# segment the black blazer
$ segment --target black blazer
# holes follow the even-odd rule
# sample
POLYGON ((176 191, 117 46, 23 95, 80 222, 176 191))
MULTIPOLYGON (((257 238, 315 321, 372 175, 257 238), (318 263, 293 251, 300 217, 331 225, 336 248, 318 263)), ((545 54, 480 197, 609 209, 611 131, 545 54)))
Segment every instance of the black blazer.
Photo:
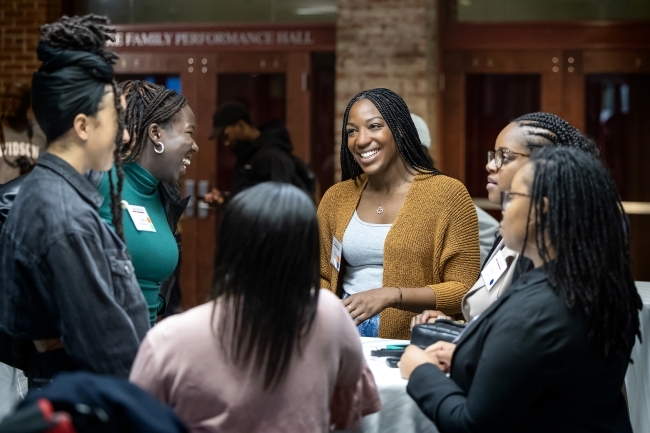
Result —
POLYGON ((556 293, 550 285, 541 267, 523 274, 504 295, 467 327, 457 344, 449 378, 431 363, 415 368, 406 390, 442 433, 461 432, 508 432, 627 433, 632 431, 621 389, 630 356, 604 359, 587 340, 584 320, 570 313, 562 296, 556 293))

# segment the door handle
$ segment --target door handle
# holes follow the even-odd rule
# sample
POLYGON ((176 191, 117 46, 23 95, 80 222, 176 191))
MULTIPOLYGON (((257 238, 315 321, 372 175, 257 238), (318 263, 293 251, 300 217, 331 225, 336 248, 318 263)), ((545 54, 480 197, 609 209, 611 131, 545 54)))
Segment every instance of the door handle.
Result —
POLYGON ((190 199, 184 213, 186 217, 190 218, 195 216, 195 204, 196 200, 195 195, 195 181, 192 179, 186 179, 184 182, 184 197, 190 197, 190 199))
MULTIPOLYGON (((197 208, 198 208, 197 213, 198 218, 203 219, 208 218, 210 209, 210 205, 201 199, 198 203, 197 208)), ((200 180, 198 183, 197 193, 199 197, 203 197, 208 193, 210 189, 208 180, 200 180)))

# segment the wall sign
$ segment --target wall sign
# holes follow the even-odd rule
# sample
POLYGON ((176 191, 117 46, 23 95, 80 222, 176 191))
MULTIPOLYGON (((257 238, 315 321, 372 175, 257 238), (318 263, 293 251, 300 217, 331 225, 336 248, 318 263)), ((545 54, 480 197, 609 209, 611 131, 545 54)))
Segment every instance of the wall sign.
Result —
POLYGON ((334 26, 317 25, 312 28, 303 26, 303 28, 289 28, 278 26, 268 26, 253 28, 249 25, 233 26, 218 29, 212 28, 190 30, 185 28, 171 28, 161 29, 159 24, 154 28, 144 25, 140 28, 136 25, 131 26, 119 26, 113 42, 107 44, 117 50, 135 50, 140 51, 144 49, 180 49, 185 48, 217 50, 221 48, 242 49, 286 49, 297 48, 310 49, 328 47, 334 48, 335 34, 334 26))

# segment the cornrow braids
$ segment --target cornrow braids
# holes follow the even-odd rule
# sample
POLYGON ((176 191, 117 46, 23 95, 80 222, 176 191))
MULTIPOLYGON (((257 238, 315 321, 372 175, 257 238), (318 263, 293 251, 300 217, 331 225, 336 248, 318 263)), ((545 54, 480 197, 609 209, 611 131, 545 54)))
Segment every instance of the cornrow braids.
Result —
POLYGON ((64 16, 55 23, 47 24, 40 27, 41 33, 41 41, 46 43, 54 48, 85 51, 90 52, 102 58, 109 64, 114 64, 118 58, 116 54, 106 49, 106 42, 115 40, 114 36, 116 29, 110 26, 110 21, 107 17, 91 14, 83 16, 78 16, 70 17, 64 16))
POLYGON ((565 146, 579 148, 597 157, 599 156, 599 149, 594 141, 582 133, 565 120, 553 114, 544 112, 536 112, 523 115, 513 121, 524 130, 528 147, 535 148, 550 146, 565 146))
POLYGON ((129 163, 138 159, 142 153, 148 138, 147 128, 154 123, 163 126, 188 103, 182 95, 164 87, 149 82, 137 80, 130 80, 118 84, 126 97, 127 106, 126 121, 127 129, 130 135, 130 142, 122 148, 121 156, 125 163, 129 163))
POLYGON ((341 154, 342 180, 357 179, 363 172, 348 148, 348 140, 347 123, 351 107, 359 100, 366 99, 373 103, 378 110, 393 134, 398 151, 405 162, 417 172, 437 175, 442 173, 436 169, 428 158, 422 145, 408 108, 404 100, 397 94, 389 89, 381 88, 376 88, 358 93, 349 103, 344 113, 341 146, 341 154))
POLYGON ((564 297, 567 307, 585 320, 588 338, 604 356, 629 356, 637 335, 641 340, 638 312, 643 306, 635 286, 631 269, 629 224, 614 182, 608 172, 595 156, 575 148, 544 149, 536 153, 531 160, 534 171, 531 189, 531 204, 529 210, 529 218, 534 214, 536 225, 535 241, 538 252, 543 259, 545 271, 550 283, 564 297), (557 255, 551 259, 551 250, 557 255))

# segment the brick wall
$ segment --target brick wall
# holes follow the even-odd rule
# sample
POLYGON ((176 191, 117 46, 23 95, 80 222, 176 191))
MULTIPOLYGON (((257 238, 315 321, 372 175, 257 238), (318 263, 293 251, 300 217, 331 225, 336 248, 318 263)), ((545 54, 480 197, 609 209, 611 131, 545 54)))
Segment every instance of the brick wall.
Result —
MULTIPOLYGON (((338 0, 336 63, 336 137, 340 137, 344 111, 351 98, 360 91, 377 87, 389 88, 402 96, 412 112, 424 118, 430 129, 433 140, 431 154, 435 154, 436 120, 437 70, 435 0, 338 0)), ((339 161, 340 141, 335 146, 335 159, 339 161)), ((340 168, 337 163, 336 180, 340 179, 340 168)))
POLYGON ((4 89, 5 83, 17 81, 31 81, 32 74, 38 67, 40 63, 37 59, 36 50, 40 36, 39 27, 43 24, 54 21, 60 17, 62 0, 0 0, 0 89, 4 89))

